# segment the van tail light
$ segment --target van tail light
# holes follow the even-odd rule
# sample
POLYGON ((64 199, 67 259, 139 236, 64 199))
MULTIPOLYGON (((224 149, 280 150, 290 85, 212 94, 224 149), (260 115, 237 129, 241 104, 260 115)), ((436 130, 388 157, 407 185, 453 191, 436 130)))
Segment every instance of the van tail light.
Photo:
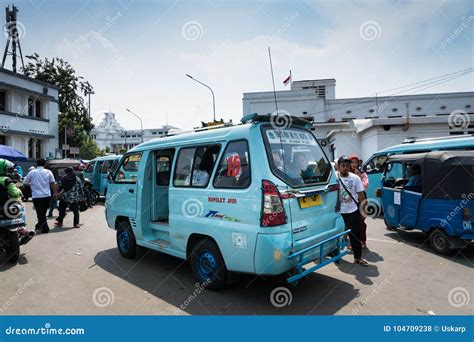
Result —
POLYGON ((340 186, 337 182, 337 184, 332 184, 334 185, 329 186, 328 191, 329 192, 337 191, 337 200, 335 208, 335 212, 339 212, 340 210, 341 205, 340 194, 340 186))
POLYGON ((471 221, 472 216, 471 213, 471 209, 469 207, 465 207, 462 209, 463 215, 463 220, 466 221, 471 221))
POLYGON ((263 179, 262 184, 262 205, 261 226, 268 227, 282 225, 286 223, 286 216, 281 197, 276 185, 269 181, 263 179))

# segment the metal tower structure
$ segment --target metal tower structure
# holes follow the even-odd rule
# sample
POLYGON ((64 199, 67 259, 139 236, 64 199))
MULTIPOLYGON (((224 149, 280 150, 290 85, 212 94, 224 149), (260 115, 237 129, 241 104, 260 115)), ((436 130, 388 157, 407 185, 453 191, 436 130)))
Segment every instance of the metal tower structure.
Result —
POLYGON ((17 14, 18 10, 16 6, 12 5, 12 7, 10 10, 10 6, 6 7, 6 23, 4 29, 4 31, 7 36, 7 40, 2 61, 1 67, 4 68, 5 63, 7 55, 12 55, 12 69, 16 74, 17 60, 17 49, 18 49, 23 69, 24 68, 24 64, 22 52, 20 42, 20 33, 17 26, 17 14), (11 50, 9 50, 10 44, 11 42, 11 50))

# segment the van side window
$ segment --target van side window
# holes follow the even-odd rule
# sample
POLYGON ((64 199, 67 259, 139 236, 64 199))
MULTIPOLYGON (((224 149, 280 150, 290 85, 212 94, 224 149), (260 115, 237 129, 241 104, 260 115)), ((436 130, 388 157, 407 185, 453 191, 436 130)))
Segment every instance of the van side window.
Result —
POLYGON ((214 178, 213 186, 216 188, 247 188, 250 184, 250 170, 248 146, 247 141, 240 141, 230 142, 222 156, 214 178))
POLYGON ((112 161, 105 161, 102 165, 101 169, 101 173, 104 174, 106 174, 110 168, 112 161))
POLYGON ((137 154, 133 154, 125 156, 122 160, 117 172, 116 172, 114 181, 117 183, 136 183, 140 160, 142 155, 139 153, 137 154))
POLYGON ((365 169, 365 170, 367 174, 380 173, 383 171, 382 166, 386 159, 387 159, 387 155, 381 155, 373 158, 366 164, 365 169))
POLYGON ((183 186, 202 187, 206 187, 208 184, 218 155, 220 150, 220 145, 211 145, 209 146, 204 146, 189 148, 184 148, 180 150, 174 175, 173 185, 177 187, 183 186))
POLYGON ((171 164, 171 160, 169 156, 159 156, 156 160, 156 182, 158 186, 168 186, 169 184, 171 167, 170 169, 171 164))
POLYGON ((90 173, 92 173, 94 168, 95 162, 94 160, 94 162, 90 162, 87 167, 85 171, 85 172, 90 173))

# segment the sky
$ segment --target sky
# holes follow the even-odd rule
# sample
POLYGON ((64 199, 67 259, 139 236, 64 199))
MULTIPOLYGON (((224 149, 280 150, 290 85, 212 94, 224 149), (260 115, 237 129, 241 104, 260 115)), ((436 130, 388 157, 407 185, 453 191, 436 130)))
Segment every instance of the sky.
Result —
MULTIPOLYGON (((155 128, 167 123, 185 129, 200 125, 200 121, 212 121, 212 99, 210 91, 184 75, 189 74, 210 86, 215 92, 217 118, 238 122, 242 116, 242 97, 245 92, 273 90, 267 48, 271 48, 277 90, 289 89, 282 82, 292 70, 293 80, 336 78, 336 98, 369 96, 382 91, 472 67, 474 58, 474 1, 446 1, 436 0, 414 1, 305 1, 301 0, 275 1, 164 1, 141 0, 99 1, 70 0, 66 1, 16 1, 21 43, 24 56, 36 52, 42 57, 60 57, 71 63, 78 73, 93 85, 95 93, 91 99, 92 116, 96 125, 102 120, 104 112, 111 110, 125 129, 139 128, 139 120, 126 111, 127 107, 143 118, 145 128, 155 128)), ((425 93, 470 91, 474 89, 474 72, 463 77, 423 91, 425 93)), ((9 3, 2 0, 3 8, 9 3)))

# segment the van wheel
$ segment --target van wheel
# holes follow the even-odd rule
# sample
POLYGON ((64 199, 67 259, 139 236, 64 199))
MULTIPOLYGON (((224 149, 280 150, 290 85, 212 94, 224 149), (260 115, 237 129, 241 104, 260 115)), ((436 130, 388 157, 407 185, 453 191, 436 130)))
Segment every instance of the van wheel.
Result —
POLYGON ((217 290, 223 288, 227 285, 228 272, 224 261, 220 251, 215 242, 209 239, 205 239, 197 242, 193 247, 191 258, 192 271, 194 275, 200 283, 204 285, 203 287, 213 290, 217 290))
POLYGON ((136 256, 137 250, 136 240, 132 229, 128 221, 120 221, 117 228, 116 237, 118 249, 120 253, 123 257, 132 259, 136 256))
POLYGON ((449 255, 451 251, 450 246, 449 238, 447 236, 445 232, 439 229, 434 229, 430 234, 430 243, 432 248, 438 253, 445 255, 449 255))
POLYGON ((9 231, 8 234, 8 244, 6 248, 6 256, 8 261, 12 263, 16 263, 18 261, 20 254, 20 248, 19 235, 18 231, 9 231))

